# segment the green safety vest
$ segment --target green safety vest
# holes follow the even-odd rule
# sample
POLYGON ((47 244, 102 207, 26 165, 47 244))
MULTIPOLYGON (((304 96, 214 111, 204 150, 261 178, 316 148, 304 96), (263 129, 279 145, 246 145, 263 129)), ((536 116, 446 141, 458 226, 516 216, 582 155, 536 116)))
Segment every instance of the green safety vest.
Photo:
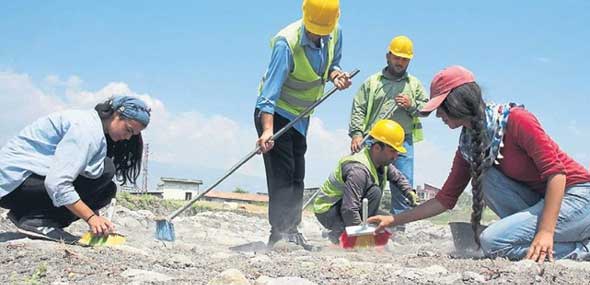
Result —
MULTIPOLYGON (((281 93, 277 101, 277 106, 296 116, 300 114, 303 110, 311 105, 323 95, 325 84, 328 80, 329 73, 329 69, 332 63, 334 55, 335 44, 337 40, 337 26, 331 34, 331 38, 328 43, 328 60, 323 74, 319 75, 315 72, 308 60, 303 49, 300 44, 300 38, 303 27, 302 21, 298 20, 284 28, 275 35, 271 41, 271 49, 279 38, 284 38, 287 42, 293 58, 294 68, 282 86, 281 93)), ((259 92, 260 94, 265 79, 264 77, 259 86, 259 92)), ((311 111, 308 116, 312 113, 311 111)))
POLYGON ((381 179, 379 179, 379 175, 370 157, 368 148, 364 148, 363 150, 355 154, 343 157, 339 162, 335 170, 330 175, 327 181, 320 187, 320 191, 313 204, 314 213, 321 214, 326 212, 337 202, 342 199, 345 188, 345 183, 342 174, 342 167, 345 163, 352 162, 358 162, 365 166, 369 171, 373 179, 374 183, 378 185, 383 190, 386 182, 387 168, 385 166, 381 179))
MULTIPOLYGON (((413 143, 421 142, 424 138, 424 134, 422 125, 420 120, 418 116, 412 116, 413 121, 412 122, 412 137, 413 143)), ((365 119, 363 125, 366 127, 365 134, 369 132, 375 122, 369 122, 369 117, 371 113, 374 99, 371 95, 367 102, 367 109, 365 119)), ((379 80, 379 76, 370 76, 370 86, 378 86, 381 84, 379 80)), ((411 86, 408 82, 408 86, 410 86, 410 90, 413 91, 411 86)), ((375 93, 371 93, 372 96, 375 93)), ((388 119, 387 117, 382 119, 388 119)))

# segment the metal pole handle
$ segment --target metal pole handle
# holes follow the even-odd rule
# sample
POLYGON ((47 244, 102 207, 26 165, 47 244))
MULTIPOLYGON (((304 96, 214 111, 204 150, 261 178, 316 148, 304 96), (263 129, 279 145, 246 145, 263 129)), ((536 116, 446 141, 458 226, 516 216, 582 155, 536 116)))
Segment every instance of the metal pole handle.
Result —
MULTIPOLYGON (((208 188, 204 191, 192 199, 186 204, 182 207, 178 209, 168 216, 168 221, 173 219, 213 189, 244 164, 248 161, 259 152, 261 146, 257 146, 254 150, 236 164, 221 177, 217 180, 208 188)), ((313 109, 324 101, 334 93, 338 90, 335 86, 326 93, 326 94, 302 111, 300 115, 299 115, 280 130, 272 136, 270 140, 275 140, 278 138, 288 130, 296 123, 304 117, 308 115, 313 109)), ((359 69, 354 69, 350 74, 350 79, 359 73, 359 69)))

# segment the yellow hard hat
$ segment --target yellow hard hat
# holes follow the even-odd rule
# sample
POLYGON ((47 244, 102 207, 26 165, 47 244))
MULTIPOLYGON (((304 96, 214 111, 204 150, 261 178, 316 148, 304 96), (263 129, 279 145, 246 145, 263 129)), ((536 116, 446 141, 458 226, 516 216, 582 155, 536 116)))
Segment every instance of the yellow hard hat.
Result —
POLYGON ((405 138, 405 132, 400 124, 392 120, 386 119, 382 119, 377 122, 370 131, 368 134, 376 140, 386 144, 390 146, 400 153, 407 153, 406 149, 402 146, 405 138))
POLYGON ((414 58, 413 57, 413 44, 411 40, 407 37, 402 35, 403 36, 400 36, 394 37, 390 43, 389 47, 389 51, 393 54, 400 57, 410 59, 414 58))
POLYGON ((304 0, 302 8, 303 12, 303 22, 306 29, 311 33, 322 36, 329 35, 334 30, 340 14, 339 5, 339 0, 304 0))

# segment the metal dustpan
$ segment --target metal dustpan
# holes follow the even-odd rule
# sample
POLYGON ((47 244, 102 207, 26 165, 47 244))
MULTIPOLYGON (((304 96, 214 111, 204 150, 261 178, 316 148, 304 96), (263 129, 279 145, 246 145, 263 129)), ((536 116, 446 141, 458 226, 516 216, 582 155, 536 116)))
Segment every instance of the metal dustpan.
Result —
MULTIPOLYGON (((455 248, 457 252, 475 252, 479 251, 479 248, 475 242, 474 236, 474 232, 472 228, 472 224, 468 222, 449 222, 455 248)), ((488 226, 481 225, 478 229, 478 235, 482 234, 480 233, 488 226)))
MULTIPOLYGON (((116 233, 112 233, 108 235, 104 236, 97 236, 92 234, 89 230, 88 232, 84 233, 78 242, 78 244, 88 246, 111 246, 124 244, 126 240, 125 236, 116 233)), ((107 219, 112 220, 115 208, 116 203, 116 199, 112 199, 111 203, 106 215, 107 219)))

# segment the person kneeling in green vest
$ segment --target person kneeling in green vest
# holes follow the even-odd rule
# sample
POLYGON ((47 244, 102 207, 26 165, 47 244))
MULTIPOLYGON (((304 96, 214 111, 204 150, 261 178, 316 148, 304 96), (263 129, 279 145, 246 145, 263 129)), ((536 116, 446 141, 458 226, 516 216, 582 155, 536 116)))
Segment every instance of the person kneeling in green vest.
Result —
POLYGON ((417 202, 413 190, 405 176, 392 164, 400 154, 404 154, 407 150, 403 147, 404 137, 404 131, 400 124, 391 120, 384 119, 377 122, 369 133, 370 136, 365 143, 366 147, 356 154, 346 156, 339 160, 338 164, 325 183, 321 186, 320 191, 313 205, 314 212, 319 222, 330 231, 328 237, 332 243, 338 244, 340 235, 345 231, 345 227, 361 224, 361 205, 364 198, 368 199, 368 216, 370 217, 378 214, 379 207, 386 180, 397 185, 411 202, 415 206, 417 202))

